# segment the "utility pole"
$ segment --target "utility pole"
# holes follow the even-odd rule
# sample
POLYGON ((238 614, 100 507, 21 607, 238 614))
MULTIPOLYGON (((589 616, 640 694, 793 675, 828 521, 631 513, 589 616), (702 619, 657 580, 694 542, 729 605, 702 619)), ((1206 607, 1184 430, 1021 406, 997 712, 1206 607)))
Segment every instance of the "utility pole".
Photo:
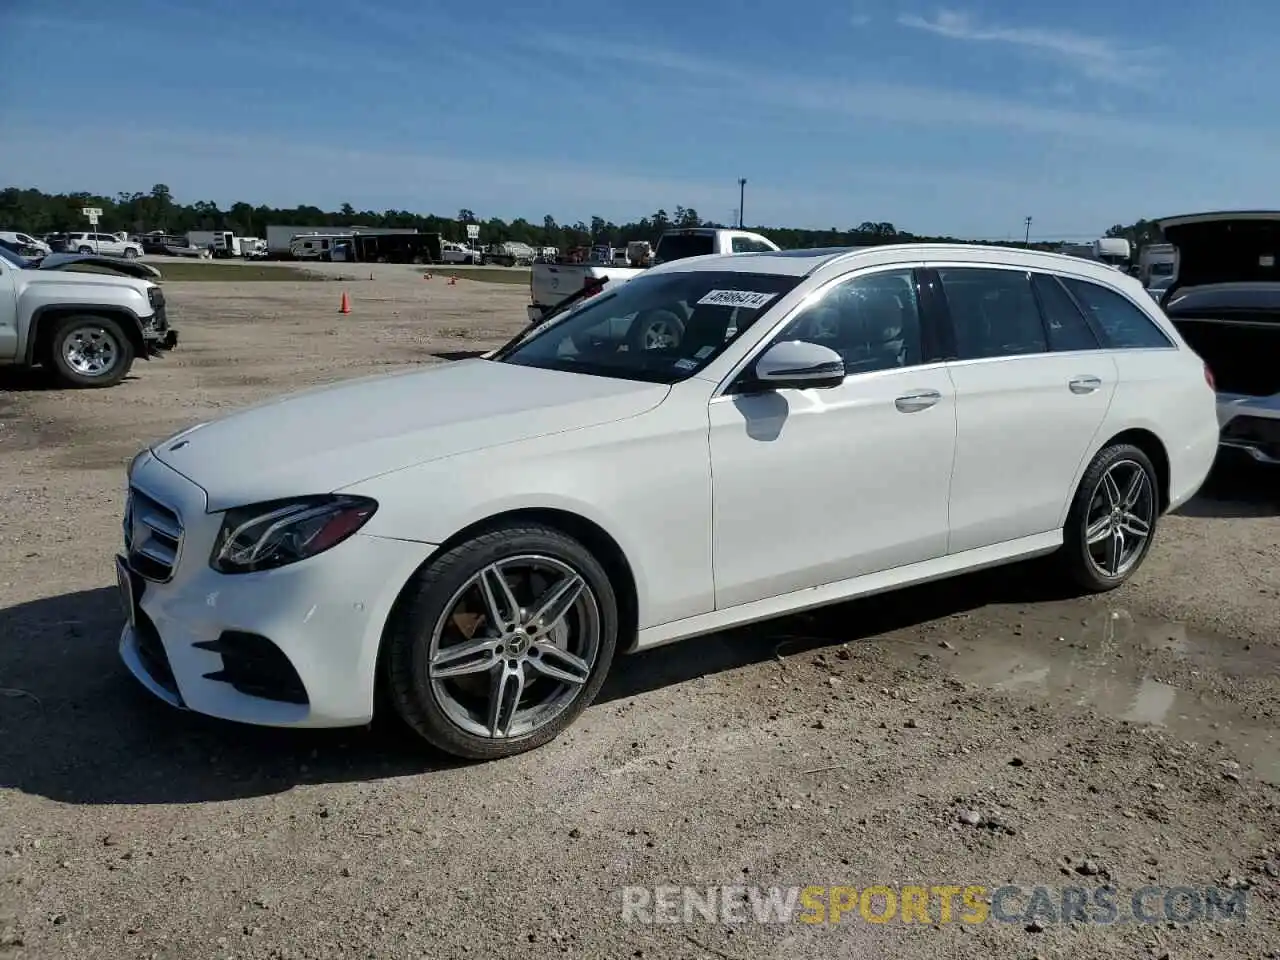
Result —
POLYGON ((1025 216, 1025 223, 1024 246, 1029 247, 1029 235, 1033 217, 1029 216, 1025 216))
POLYGON ((740 202, 738 210, 738 225, 740 229, 744 227, 744 211, 745 185, 747 181, 745 178, 739 178, 740 194, 740 202))

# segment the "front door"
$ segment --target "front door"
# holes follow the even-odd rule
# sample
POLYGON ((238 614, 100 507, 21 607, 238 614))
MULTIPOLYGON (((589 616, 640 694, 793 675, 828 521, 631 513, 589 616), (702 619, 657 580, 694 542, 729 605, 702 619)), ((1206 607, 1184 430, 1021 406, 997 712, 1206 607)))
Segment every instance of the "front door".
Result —
POLYGON ((859 274, 832 284, 816 303, 804 306, 775 340, 808 340, 832 347, 844 357, 847 375, 842 385, 831 389, 790 389, 726 395, 712 399, 709 408, 714 500, 713 535, 716 608, 720 609, 942 556, 948 544, 948 496, 955 441, 954 391, 946 369, 924 348, 916 282, 910 268, 859 274))
POLYGON ((18 347, 16 273, 17 268, 0 258, 0 361, 12 361, 16 359, 18 347))

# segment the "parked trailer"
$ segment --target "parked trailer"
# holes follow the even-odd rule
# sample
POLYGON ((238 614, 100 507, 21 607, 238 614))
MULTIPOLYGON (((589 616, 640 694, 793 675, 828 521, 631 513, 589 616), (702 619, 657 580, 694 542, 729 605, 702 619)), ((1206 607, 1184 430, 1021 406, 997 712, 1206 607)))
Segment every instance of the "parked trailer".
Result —
POLYGON ((382 235, 410 235, 418 233, 414 228, 375 228, 360 226, 327 226, 305 225, 301 226, 279 225, 267 225, 265 236, 268 256, 277 259, 291 259, 290 245, 293 239, 301 235, 350 236, 356 233, 382 235))
POLYGON ((342 243, 332 252, 332 259, 360 262, 431 264, 442 262, 442 235, 438 233, 408 234, 374 234, 356 233, 349 240, 342 243))

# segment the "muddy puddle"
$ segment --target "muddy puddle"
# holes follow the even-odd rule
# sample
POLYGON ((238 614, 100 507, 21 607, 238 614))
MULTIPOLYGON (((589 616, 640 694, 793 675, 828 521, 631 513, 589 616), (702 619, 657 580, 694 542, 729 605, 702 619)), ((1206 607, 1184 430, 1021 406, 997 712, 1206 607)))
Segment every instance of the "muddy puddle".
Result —
MULTIPOLYGON (((1194 633, 1183 625, 1138 617, 1124 609, 1103 609, 1081 619, 1078 606, 1072 612, 1024 618, 1016 627, 999 627, 948 641, 952 651, 940 658, 944 667, 958 679, 987 689, 1080 707, 1126 722, 1160 728, 1181 739, 1205 745, 1218 745, 1261 780, 1280 785, 1280 725, 1276 724, 1275 704, 1258 702, 1249 696, 1248 680, 1260 670, 1272 672, 1277 668, 1271 651, 1254 651, 1233 641, 1194 633), (1220 692, 1239 683, 1243 692, 1228 696, 1220 692)), ((920 655, 921 644, 884 642, 882 651, 891 658, 920 655)))

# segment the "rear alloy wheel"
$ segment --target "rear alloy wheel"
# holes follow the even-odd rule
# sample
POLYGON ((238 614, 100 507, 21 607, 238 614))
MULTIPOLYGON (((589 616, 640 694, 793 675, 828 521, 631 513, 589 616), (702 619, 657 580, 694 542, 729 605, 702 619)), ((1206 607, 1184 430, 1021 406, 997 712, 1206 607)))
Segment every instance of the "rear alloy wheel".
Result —
POLYGON ((1072 578, 1088 592, 1104 592, 1120 586, 1140 567, 1152 545, 1160 513, 1160 498, 1157 475, 1149 458, 1140 448, 1127 444, 1116 444, 1101 451, 1086 470, 1076 494, 1064 528, 1064 558, 1072 578))
POLYGON ((133 248, 126 248, 124 252, 124 258, 129 260, 136 259, 138 255, 137 250, 133 248))
POLYGON ((117 321, 108 317, 72 316, 58 322, 51 337, 49 361, 56 375, 65 385, 80 388, 110 387, 118 383, 128 374, 134 359, 134 347, 117 321))
POLYGON ((393 702, 402 718, 429 743, 446 752, 469 759, 494 759, 518 754, 544 744, 562 732, 595 698, 610 666, 616 645, 618 622, 615 594, 606 572, 582 544, 555 529, 535 524, 495 529, 453 549, 424 567, 410 586, 388 633, 385 665, 393 702))

